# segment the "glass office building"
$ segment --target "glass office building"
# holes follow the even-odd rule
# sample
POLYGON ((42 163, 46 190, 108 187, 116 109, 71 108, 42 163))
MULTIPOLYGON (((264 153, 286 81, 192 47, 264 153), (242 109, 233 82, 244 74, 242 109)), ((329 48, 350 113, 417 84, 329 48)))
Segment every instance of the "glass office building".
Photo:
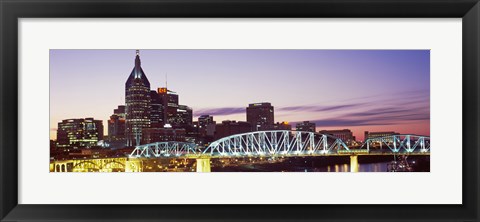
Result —
POLYGON ((150 83, 143 70, 141 67, 141 63, 139 54, 139 50, 136 51, 135 66, 125 84, 126 126, 125 128, 126 146, 134 146, 140 144, 142 137, 142 128, 150 128, 150 105, 151 101, 150 94, 150 83))

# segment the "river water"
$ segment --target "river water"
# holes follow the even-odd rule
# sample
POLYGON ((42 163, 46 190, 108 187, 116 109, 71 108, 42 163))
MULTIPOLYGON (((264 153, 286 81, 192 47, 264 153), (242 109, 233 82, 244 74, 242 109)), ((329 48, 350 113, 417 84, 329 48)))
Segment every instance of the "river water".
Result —
MULTIPOLYGON (((217 171, 218 172, 350 172, 350 168, 349 164, 345 163, 340 163, 338 164, 334 164, 323 166, 312 166, 307 165, 299 166, 300 165, 292 166, 287 166, 283 164, 278 165, 274 166, 262 164, 246 164, 246 165, 231 167, 233 166, 225 167, 216 167, 212 168, 213 172, 217 171)), ((378 162, 376 163, 369 163, 359 164, 359 172, 387 172, 387 164, 390 162, 378 162)))
MULTIPOLYGON (((350 157, 301 157, 283 158, 273 159, 263 158, 211 159, 211 171, 214 172, 350 172, 350 157)), ((196 169, 195 161, 191 159, 177 160, 164 162, 152 161, 144 164, 144 171, 149 172, 194 172, 196 169)), ((392 167, 393 157, 385 156, 376 157, 378 156, 368 157, 359 157, 359 172, 388 172, 388 166, 392 167)), ((428 157, 410 157, 409 161, 412 171, 426 172, 430 172, 430 163, 428 157)))
MULTIPOLYGON (((331 165, 323 167, 317 167, 313 168, 311 167, 307 167, 302 170, 305 172, 350 172, 350 168, 349 164, 334 164, 336 165, 331 165)), ((382 163, 377 163, 359 164, 359 172, 387 172, 387 162, 380 162, 382 163)))

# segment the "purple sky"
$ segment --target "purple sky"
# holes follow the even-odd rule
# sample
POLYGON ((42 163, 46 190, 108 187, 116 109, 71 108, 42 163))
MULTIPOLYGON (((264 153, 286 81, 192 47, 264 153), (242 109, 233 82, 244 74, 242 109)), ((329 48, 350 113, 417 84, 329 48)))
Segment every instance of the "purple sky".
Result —
MULTIPOLYGON (((250 103, 259 102, 271 102, 275 109, 275 122, 287 121, 291 123, 307 120, 317 122, 317 130, 351 128, 358 139, 363 139, 363 131, 396 131, 403 133, 430 135, 430 50, 140 50, 142 66, 151 84, 152 89, 165 86, 165 77, 168 73, 168 88, 179 94, 180 103, 192 107, 195 121, 198 116, 204 114, 212 114, 217 122, 228 119, 246 121, 245 107, 250 103)), ((103 120, 107 134, 106 121, 117 106, 124 103, 124 84, 134 65, 135 49, 130 50, 50 50, 50 137, 55 140, 57 123, 63 119, 92 117, 103 120)))

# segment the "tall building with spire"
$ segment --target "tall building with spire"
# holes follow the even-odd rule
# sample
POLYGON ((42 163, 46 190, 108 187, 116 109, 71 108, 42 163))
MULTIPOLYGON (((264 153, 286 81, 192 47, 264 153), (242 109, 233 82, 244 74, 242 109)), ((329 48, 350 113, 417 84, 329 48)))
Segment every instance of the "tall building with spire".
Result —
POLYGON ((142 129, 150 127, 150 105, 151 101, 150 94, 150 83, 143 70, 141 67, 141 63, 139 54, 139 50, 136 51, 135 65, 125 84, 125 116, 126 121, 125 132, 126 146, 132 146, 139 145, 142 138, 142 129))

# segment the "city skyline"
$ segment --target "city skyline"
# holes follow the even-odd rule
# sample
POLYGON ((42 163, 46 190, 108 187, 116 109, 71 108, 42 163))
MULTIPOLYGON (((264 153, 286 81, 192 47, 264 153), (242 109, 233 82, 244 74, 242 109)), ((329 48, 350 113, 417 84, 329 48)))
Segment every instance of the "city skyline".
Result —
MULTIPOLYGON (((246 121, 245 110, 249 103, 270 102, 275 108, 275 122, 286 121, 292 123, 307 121, 315 122, 318 130, 339 129, 350 128, 358 139, 363 139, 363 131, 392 131, 426 135, 430 135, 430 106, 429 93, 430 89, 429 50, 141 50, 143 68, 151 83, 152 90, 166 85, 166 77, 168 73, 168 88, 180 94, 180 103, 192 106, 195 120, 201 115, 212 115, 217 122, 224 120, 246 121)), ((124 83, 128 76, 134 63, 135 50, 50 50, 51 86, 51 99, 50 138, 55 139, 56 124, 64 119, 92 117, 106 121, 117 106, 124 104, 124 83)))

